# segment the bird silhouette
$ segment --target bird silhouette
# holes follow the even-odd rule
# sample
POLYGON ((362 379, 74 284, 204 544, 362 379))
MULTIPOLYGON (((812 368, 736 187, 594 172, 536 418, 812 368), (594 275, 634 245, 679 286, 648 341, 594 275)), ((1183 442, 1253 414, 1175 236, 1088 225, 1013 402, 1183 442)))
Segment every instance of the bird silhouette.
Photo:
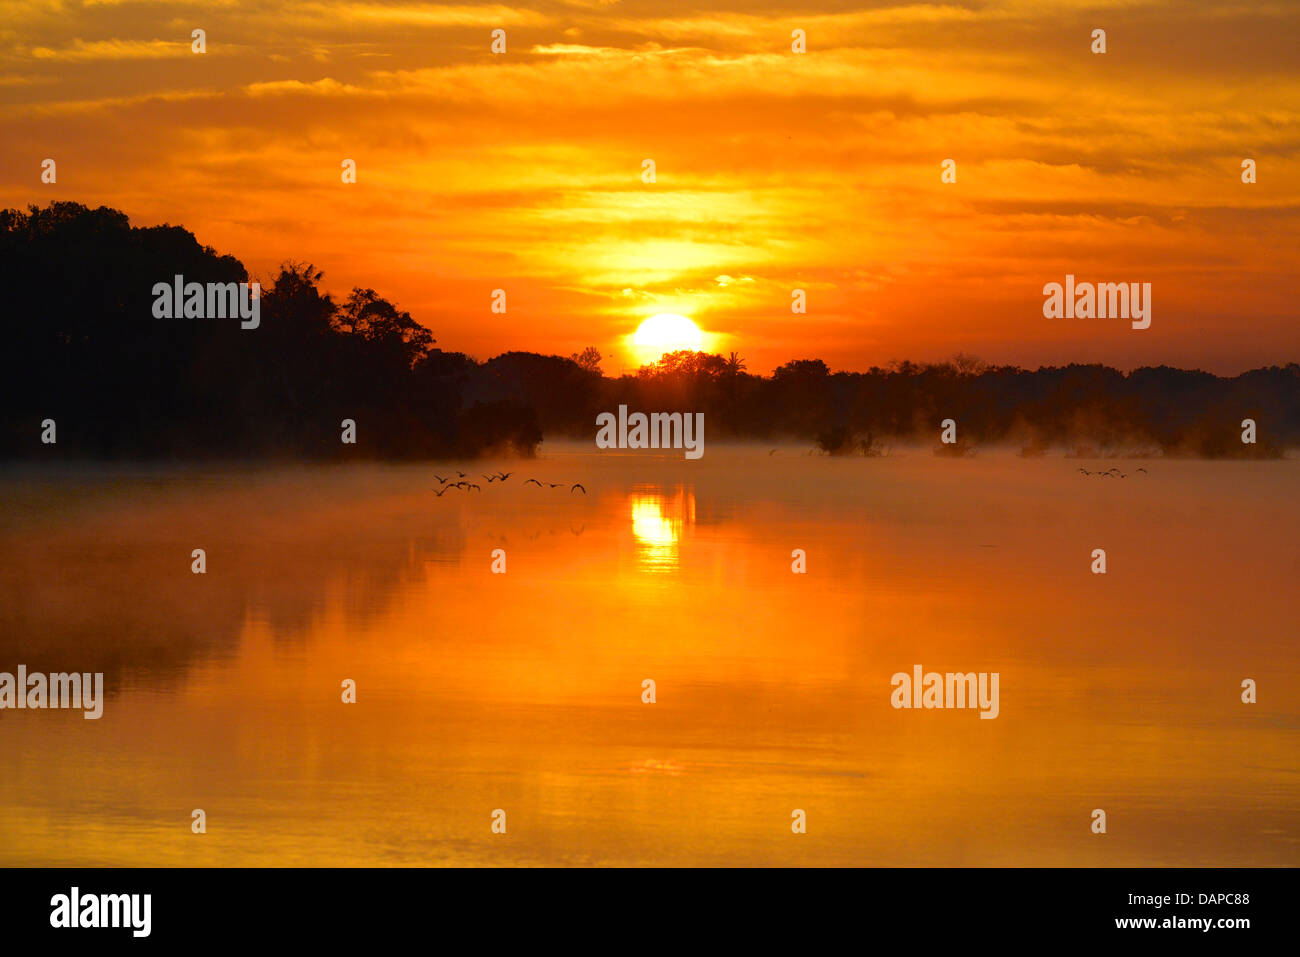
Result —
POLYGON ((563 483, 547 483, 551 489, 563 487, 563 483))
POLYGON ((1076 469, 1086 475, 1091 475, 1092 473, 1088 470, 1081 467, 1076 469))
POLYGON ((456 486, 446 486, 441 489, 434 489, 436 497, 441 497, 456 486))
POLYGON ((483 474, 483 476, 490 484, 498 479, 495 474, 483 474))
POLYGON ((473 483, 466 483, 467 490, 472 489, 482 492, 481 486, 477 484, 473 483))
POLYGON ((527 479, 523 484, 536 484, 541 488, 542 483, 534 478, 527 479))
POLYGON ((570 492, 581 490, 583 494, 587 494, 586 488, 579 483, 574 483, 571 488, 570 492))
POLYGON ((504 482, 506 480, 515 473, 512 472, 508 473, 502 472, 499 474, 500 480, 504 482))
POLYGON ((467 477, 467 473, 462 472, 458 470, 457 472, 457 476, 462 479, 466 478, 467 477))
POLYGON ((444 485, 448 482, 449 478, 444 478, 435 474, 434 473, 434 477, 439 481, 440 485, 444 485))
POLYGON ((1144 468, 1140 467, 1136 469, 1137 472, 1141 472, 1145 474, 1149 474, 1147 470, 1144 468))

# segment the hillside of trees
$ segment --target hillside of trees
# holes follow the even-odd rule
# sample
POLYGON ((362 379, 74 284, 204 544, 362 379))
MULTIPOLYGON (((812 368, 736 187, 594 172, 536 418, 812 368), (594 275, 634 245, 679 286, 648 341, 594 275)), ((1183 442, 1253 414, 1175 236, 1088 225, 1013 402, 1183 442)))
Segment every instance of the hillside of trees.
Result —
POLYGON ((596 414, 624 405, 640 411, 703 411, 709 439, 801 440, 832 454, 879 454, 896 441, 936 441, 941 419, 957 419, 964 446, 1010 442, 1032 455, 1051 447, 1078 454, 1139 453, 1220 457, 1271 456, 1300 444, 1300 366, 1293 362, 1226 377, 1162 366, 1125 373, 1096 364, 1026 370, 985 364, 965 356, 940 364, 895 363, 861 372, 832 372, 821 359, 796 359, 765 376, 749 374, 741 357, 680 352, 618 379, 603 376, 596 349, 565 357, 511 351, 484 361, 439 349, 433 333, 373 290, 357 288, 339 300, 322 290, 322 274, 305 263, 287 262, 261 295, 259 328, 241 329, 239 319, 155 318, 153 286, 181 273, 187 282, 247 282, 249 273, 237 259, 216 253, 180 226, 133 227, 120 211, 58 202, 48 207, 0 211, 0 276, 6 289, 0 383, 0 456, 11 459, 104 458, 411 459, 533 453, 544 437, 594 438, 596 414), (1240 422, 1249 417, 1259 424, 1259 444, 1242 445, 1240 422), (340 443, 341 420, 357 422, 357 445, 340 443), (57 446, 41 444, 42 421, 57 423, 57 446))

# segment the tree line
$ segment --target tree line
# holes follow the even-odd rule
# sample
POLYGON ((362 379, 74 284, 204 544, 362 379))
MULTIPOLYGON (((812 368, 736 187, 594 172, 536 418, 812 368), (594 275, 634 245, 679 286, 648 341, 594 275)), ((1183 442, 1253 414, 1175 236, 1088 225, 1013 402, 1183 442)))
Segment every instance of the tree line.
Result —
POLYGON ((964 443, 1012 442, 1031 455, 1053 446, 1086 455, 1128 451, 1207 456, 1275 455, 1300 443, 1300 366, 1293 362, 1226 377, 1160 366, 1125 373, 1098 364, 1024 369, 989 365, 962 355, 943 363, 898 362, 861 372, 832 372, 821 359, 795 359, 766 376, 751 374, 740 357, 680 351, 618 378, 603 376, 596 348, 565 357, 511 351, 483 361, 439 348, 432 332, 372 289, 356 288, 340 299, 322 290, 323 274, 307 263, 288 261, 262 290, 260 327, 245 331, 235 320, 154 318, 152 289, 157 282, 247 283, 248 272, 236 258, 220 255, 179 226, 133 227, 122 211, 56 202, 47 207, 0 211, 0 275, 5 293, 0 420, 0 454, 9 459, 50 457, 52 448, 71 458, 412 459, 534 453, 544 437, 593 438, 596 415, 624 404, 637 411, 704 411, 710 439, 800 440, 831 454, 881 454, 894 442, 937 439, 941 419, 955 418, 964 443), (1258 445, 1242 445, 1240 422, 1249 417, 1259 423, 1258 445), (342 419, 358 423, 355 447, 340 442, 342 419), (41 422, 57 424, 57 445, 41 445, 41 422))

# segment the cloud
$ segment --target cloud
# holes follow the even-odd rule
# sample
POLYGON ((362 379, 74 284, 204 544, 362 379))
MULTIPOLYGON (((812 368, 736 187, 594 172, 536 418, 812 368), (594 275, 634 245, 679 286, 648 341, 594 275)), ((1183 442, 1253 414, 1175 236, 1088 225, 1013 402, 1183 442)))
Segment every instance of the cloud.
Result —
MULTIPOLYGON (((1028 0, 864 6, 847 0, 741 0, 719 13, 670 9, 652 0, 531 0, 525 5, 242 0, 237 5, 137 2, 20 6, 0 0, 0 95, 0 204, 50 201, 30 157, 58 157, 60 197, 122 206, 137 220, 179 222, 266 274, 287 257, 314 260, 336 286, 371 285, 429 319, 449 349, 495 340, 481 323, 482 289, 506 286, 532 306, 509 345, 571 352, 598 330, 615 328, 628 302, 709 317, 710 327, 746 335, 774 350, 802 341, 842 353, 844 365, 951 350, 951 342, 1021 343, 1017 357, 1081 347, 1082 327, 1024 325, 1044 281, 1063 272, 1161 281, 1160 303, 1214 306, 1200 331, 1206 356, 1243 354, 1241 328, 1284 311, 1300 255, 1286 240, 1300 225, 1300 65, 1294 44, 1300 9, 1266 2, 1246 13, 1213 0, 1044 4, 1028 0), (793 285, 812 290, 812 310, 792 328, 788 310, 793 285), (1105 57, 1088 53, 1089 30, 1102 16, 1112 45, 1105 57), (1259 184, 1241 185, 1238 164, 1246 155, 1259 161, 1259 184), (208 55, 188 53, 192 25, 208 30, 208 55), (489 31, 509 29, 509 53, 491 55, 489 31), (357 184, 339 182, 342 158, 358 161, 357 184), (808 54, 790 51, 792 28, 807 30, 808 54), (957 161, 957 184, 940 183, 942 159, 957 161), (641 182, 642 159, 657 161, 657 183, 641 182)), ((1272 362, 1280 345, 1276 322, 1253 347, 1272 362)), ((754 369, 790 355, 753 353, 739 340, 754 369)), ((1107 358, 1123 364, 1122 338, 1107 358)))
POLYGON ((144 41, 115 39, 94 41, 74 40, 70 46, 60 48, 33 47, 28 54, 35 60, 53 61, 147 60, 182 57, 191 55, 191 40, 188 36, 183 40, 154 40, 144 41))
POLYGON ((314 81, 287 80, 263 82, 250 84, 243 88, 246 94, 253 97, 279 95, 300 95, 321 96, 364 95, 370 92, 362 88, 345 84, 331 78, 327 77, 314 81))
POLYGON ((388 5, 344 2, 337 4, 309 3, 290 4, 284 10, 284 16, 297 21, 314 21, 322 24, 445 27, 485 26, 489 27, 542 26, 552 22, 550 17, 534 10, 497 4, 466 5, 416 4, 388 5))

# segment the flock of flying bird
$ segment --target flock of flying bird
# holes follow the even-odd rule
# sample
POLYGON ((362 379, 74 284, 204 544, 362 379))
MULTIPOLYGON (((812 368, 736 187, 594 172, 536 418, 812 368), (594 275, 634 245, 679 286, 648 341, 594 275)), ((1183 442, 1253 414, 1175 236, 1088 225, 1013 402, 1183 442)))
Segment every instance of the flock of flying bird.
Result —
MULTIPOLYGON (((439 498, 452 489, 474 490, 482 492, 482 487, 477 483, 466 481, 468 474, 457 470, 458 481, 452 482, 449 477, 433 476, 439 481, 439 487, 432 489, 439 498)), ((1087 476, 1114 477, 1126 478, 1127 474, 1114 467, 1104 471, 1091 471, 1081 467, 1076 470, 1087 476)), ((490 484, 494 482, 506 482, 515 472, 495 472, 481 476, 490 484)), ((523 485, 536 484, 539 488, 547 487, 551 489, 562 488, 565 483, 543 482, 533 477, 523 481, 523 485)), ((579 483, 573 483, 570 487, 570 492, 580 491, 587 494, 585 487, 579 483)), ((1145 468, 1138 467, 1135 472, 1149 474, 1145 468)))
MULTIPOLYGON (((479 484, 467 481, 468 474, 457 470, 456 475, 460 481, 452 482, 450 477, 444 478, 435 474, 434 476, 439 482, 439 487, 432 489, 437 497, 441 497, 452 489, 475 490, 482 492, 482 488, 479 484)), ((498 481, 503 483, 515 473, 513 472, 499 472, 490 474, 483 474, 483 478, 490 484, 498 481)), ((547 486, 552 489, 564 487, 564 483, 543 482, 531 477, 522 484, 536 484, 539 488, 547 486)), ((584 486, 579 483, 573 483, 570 487, 570 492, 580 491, 585 495, 587 491, 584 486)))
MULTIPOLYGON (((1092 471, 1079 467, 1077 470, 1088 476, 1114 477, 1117 475, 1121 478, 1125 478, 1127 474, 1120 471, 1117 467, 1113 467, 1105 471, 1092 471)), ((1135 471, 1145 474, 1149 474, 1145 468, 1139 467, 1135 471)))

